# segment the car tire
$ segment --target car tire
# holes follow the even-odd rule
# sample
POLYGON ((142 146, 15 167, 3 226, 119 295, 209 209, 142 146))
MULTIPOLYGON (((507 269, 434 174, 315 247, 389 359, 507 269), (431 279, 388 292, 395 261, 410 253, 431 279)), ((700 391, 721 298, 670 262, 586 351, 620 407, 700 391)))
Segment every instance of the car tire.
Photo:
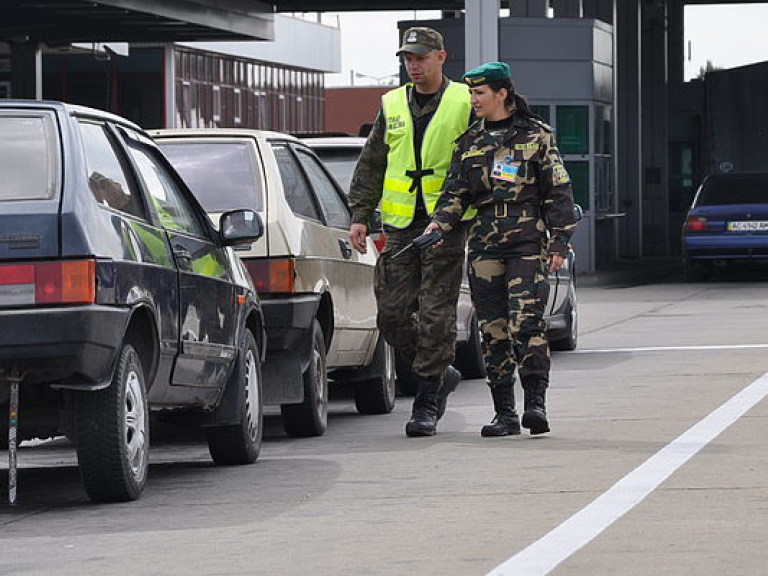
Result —
POLYGON ((314 319, 312 331, 312 351, 309 365, 303 375, 304 401, 298 404, 281 404, 281 411, 284 429, 289 436, 299 437, 322 436, 327 428, 328 408, 328 379, 326 361, 326 349, 322 329, 318 321, 314 319))
POLYGON ((205 429, 210 454, 216 465, 236 465, 251 464, 257 460, 261 448, 263 433, 263 401, 260 357, 255 339, 251 331, 247 329, 243 332, 242 342, 230 384, 239 387, 242 421, 238 424, 212 427, 205 429))
POLYGON ((474 312, 470 319, 470 334, 467 341, 457 346, 456 355, 454 366, 462 373, 462 377, 466 379, 486 378, 486 371, 482 351, 482 338, 477 320, 474 312))
POLYGON ((572 283, 569 287, 569 297, 567 307, 565 312, 566 324, 566 329, 563 337, 556 340, 550 340, 550 349, 554 351, 571 351, 576 349, 578 344, 578 310, 575 289, 572 283))
POLYGON ((395 356, 394 350, 384 339, 380 334, 378 340, 371 367, 376 375, 372 378, 360 381, 355 384, 355 400, 357 411, 361 414, 383 414, 391 412, 395 407, 396 385, 395 356))
POLYGON ((78 393, 76 400, 76 450, 83 486, 90 499, 97 502, 114 502, 135 500, 139 498, 146 484, 149 461, 149 423, 144 372, 138 354, 131 344, 125 343, 119 354, 117 369, 110 385, 102 390, 78 393))

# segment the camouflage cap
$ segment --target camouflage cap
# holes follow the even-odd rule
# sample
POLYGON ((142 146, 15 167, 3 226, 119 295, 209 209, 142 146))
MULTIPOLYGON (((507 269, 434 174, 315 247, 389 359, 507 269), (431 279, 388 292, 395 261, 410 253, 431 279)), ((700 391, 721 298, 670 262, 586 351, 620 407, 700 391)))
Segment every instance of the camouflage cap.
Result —
POLYGON ((463 81, 471 87, 483 85, 505 79, 511 80, 511 73, 510 68, 506 63, 500 62, 488 62, 466 72, 462 78, 463 81))
POLYGON ((423 56, 434 50, 444 50, 443 36, 435 30, 427 27, 413 27, 406 30, 403 36, 403 40, 402 45, 396 53, 397 57, 406 52, 423 56))

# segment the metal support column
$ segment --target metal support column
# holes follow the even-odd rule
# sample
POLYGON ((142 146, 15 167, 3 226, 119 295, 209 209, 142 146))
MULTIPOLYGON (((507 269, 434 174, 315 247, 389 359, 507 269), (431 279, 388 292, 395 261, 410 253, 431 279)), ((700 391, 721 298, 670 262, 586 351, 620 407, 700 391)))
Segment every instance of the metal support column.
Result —
POLYGON ((675 86, 684 83, 685 42, 684 39, 684 0, 669 0, 668 5, 668 54, 669 86, 675 86))
POLYGON ((669 253, 670 241, 668 195, 668 76, 667 72, 668 54, 667 38, 668 34, 666 3, 641 2, 641 27, 643 34, 643 42, 641 48, 641 91, 642 107, 641 122, 643 169, 643 188, 642 192, 643 214, 643 239, 642 250, 644 255, 664 255, 669 253))
POLYGON ((40 100, 42 99, 42 53, 41 44, 34 42, 26 42, 24 43, 10 43, 11 89, 11 97, 40 100))
POLYGON ((617 257, 637 257, 641 256, 643 207, 641 197, 642 174, 641 121, 642 109, 640 95, 641 82, 640 71, 640 48, 641 44, 640 23, 640 3, 633 1, 616 1, 616 24, 614 29, 616 48, 615 72, 616 82, 616 164, 618 203, 618 210, 627 214, 619 223, 618 251, 617 257))
POLYGON ((500 0, 465 0, 466 15, 465 24, 465 69, 469 70, 483 63, 498 60, 498 25, 500 6, 500 0))

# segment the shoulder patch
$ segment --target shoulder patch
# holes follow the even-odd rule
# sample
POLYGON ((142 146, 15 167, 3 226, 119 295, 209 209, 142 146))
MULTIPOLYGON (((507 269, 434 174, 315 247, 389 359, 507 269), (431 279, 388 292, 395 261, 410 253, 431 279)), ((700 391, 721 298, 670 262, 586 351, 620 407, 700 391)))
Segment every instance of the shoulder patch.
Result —
POLYGON ((566 169, 562 164, 559 163, 552 166, 553 178, 553 183, 555 186, 567 184, 571 182, 570 177, 566 169))

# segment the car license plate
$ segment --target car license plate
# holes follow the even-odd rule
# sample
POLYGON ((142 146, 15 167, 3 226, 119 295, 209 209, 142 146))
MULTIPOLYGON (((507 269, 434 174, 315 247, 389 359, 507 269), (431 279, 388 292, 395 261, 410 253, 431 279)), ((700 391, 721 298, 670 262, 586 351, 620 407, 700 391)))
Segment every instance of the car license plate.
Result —
POLYGON ((730 221, 727 227, 729 231, 768 231, 768 221, 730 221))

